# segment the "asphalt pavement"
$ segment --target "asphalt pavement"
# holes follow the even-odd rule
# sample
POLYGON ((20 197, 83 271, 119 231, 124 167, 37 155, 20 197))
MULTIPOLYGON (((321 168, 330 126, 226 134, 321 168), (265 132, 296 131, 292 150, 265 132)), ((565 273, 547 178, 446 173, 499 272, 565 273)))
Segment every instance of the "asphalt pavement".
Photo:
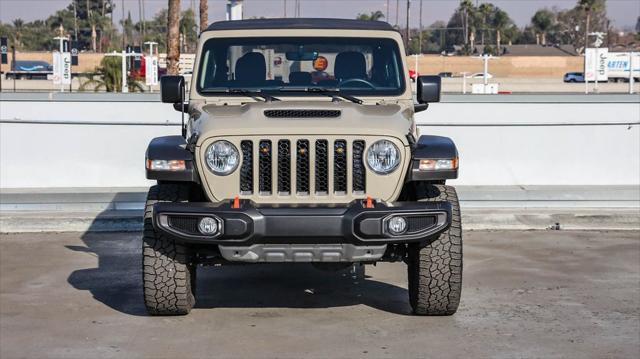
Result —
POLYGON ((308 265, 254 265, 198 268, 197 307, 185 317, 147 317, 141 299, 140 233, 52 233, 0 235, 0 358, 152 358, 228 357, 233 358, 292 358, 311 357, 334 358, 425 357, 511 358, 516 357, 623 358, 637 357, 640 352, 640 231, 607 232, 602 231, 465 231, 463 295, 459 313, 450 317, 411 317, 406 288, 406 267, 401 262, 367 266, 367 278, 360 282, 345 272, 321 272, 308 265))

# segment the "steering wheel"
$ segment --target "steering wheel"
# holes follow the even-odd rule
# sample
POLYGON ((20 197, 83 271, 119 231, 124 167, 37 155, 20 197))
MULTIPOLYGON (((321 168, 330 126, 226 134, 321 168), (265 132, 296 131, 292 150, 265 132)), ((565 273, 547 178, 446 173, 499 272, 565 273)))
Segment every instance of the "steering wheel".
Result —
POLYGON ((375 85, 368 81, 363 79, 357 78, 352 78, 340 82, 337 86, 339 88, 346 84, 351 83, 361 83, 366 85, 372 89, 375 89, 376 87, 375 85))

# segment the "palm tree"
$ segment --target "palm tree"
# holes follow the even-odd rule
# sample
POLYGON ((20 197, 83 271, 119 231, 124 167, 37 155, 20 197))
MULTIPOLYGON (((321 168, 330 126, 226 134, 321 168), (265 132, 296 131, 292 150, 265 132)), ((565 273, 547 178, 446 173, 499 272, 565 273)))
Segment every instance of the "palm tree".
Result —
POLYGON ((493 12, 494 10, 494 6, 490 3, 484 3, 479 6, 479 10, 482 20, 481 42, 481 44, 484 48, 485 42, 485 34, 487 22, 488 19, 493 12))
POLYGON ((14 20, 13 20, 12 24, 13 24, 15 31, 15 40, 16 48, 20 48, 21 41, 23 28, 24 28, 24 22, 22 19, 18 18, 14 20))
MULTIPOLYGON (((122 57, 111 57, 105 56, 94 74, 89 75, 89 79, 81 84, 79 88, 80 91, 85 91, 89 89, 93 89, 96 92, 103 90, 107 92, 122 92, 122 83, 121 79, 122 73, 122 57)), ((138 82, 130 78, 127 78, 127 85, 130 92, 144 92, 144 87, 138 82)))
POLYGON ((593 9, 596 4, 597 0, 579 0, 578 4, 585 12, 586 17, 585 34, 585 50, 588 46, 588 36, 590 24, 591 17, 591 13, 593 9))
POLYGON ((167 73, 170 75, 179 75, 180 41, 180 0, 168 0, 168 21, 167 44, 167 73))
POLYGON ((208 4, 207 0, 200 0, 199 5, 200 30, 200 32, 204 31, 208 26, 208 4))
POLYGON ((501 53, 501 36, 504 32, 507 27, 511 24, 511 20, 506 12, 498 8, 496 8, 493 19, 493 25, 496 31, 496 38, 497 54, 500 55, 501 53))
POLYGON ((536 36, 537 42, 543 44, 541 45, 546 45, 546 36, 549 30, 553 27, 554 23, 555 17, 554 13, 547 9, 541 9, 536 12, 532 18, 531 22, 534 28, 540 35, 541 39, 536 36))
POLYGON ((385 17, 383 13, 381 11, 377 10, 378 11, 372 12, 369 14, 360 13, 356 18, 357 20, 374 21, 379 21, 385 17))
POLYGON ((102 16, 98 11, 90 11, 89 13, 88 22, 91 29, 91 39, 92 51, 96 52, 97 51, 102 51, 98 47, 97 37, 98 35, 97 29, 100 29, 101 34, 102 33, 106 24, 108 23, 108 19, 106 16, 102 16))
POLYGON ((460 13, 462 19, 464 39, 464 44, 468 46, 469 40, 469 14, 473 15, 475 8, 471 0, 462 0, 459 7, 460 13))

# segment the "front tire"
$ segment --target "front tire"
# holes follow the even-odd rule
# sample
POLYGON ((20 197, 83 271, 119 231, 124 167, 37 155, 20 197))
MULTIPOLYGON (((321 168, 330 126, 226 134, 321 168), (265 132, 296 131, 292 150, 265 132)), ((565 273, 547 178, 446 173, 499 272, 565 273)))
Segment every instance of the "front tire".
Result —
POLYGON ((443 185, 425 184, 418 188, 417 200, 428 202, 442 201, 451 203, 452 209, 452 223, 448 230, 442 233, 436 240, 425 246, 410 246, 408 256, 408 283, 410 304, 414 314, 435 316, 452 315, 457 311, 460 302, 462 283, 462 237, 460 209, 456 191, 454 187, 443 185))
POLYGON ((143 290, 145 306, 150 315, 187 315, 195 304, 195 294, 196 268, 192 260, 192 255, 188 247, 176 242, 171 238, 155 230, 153 226, 153 204, 160 202, 186 202, 189 197, 189 188, 183 185, 173 184, 160 184, 150 188, 146 203, 144 217, 144 230, 142 248, 143 260, 143 290))

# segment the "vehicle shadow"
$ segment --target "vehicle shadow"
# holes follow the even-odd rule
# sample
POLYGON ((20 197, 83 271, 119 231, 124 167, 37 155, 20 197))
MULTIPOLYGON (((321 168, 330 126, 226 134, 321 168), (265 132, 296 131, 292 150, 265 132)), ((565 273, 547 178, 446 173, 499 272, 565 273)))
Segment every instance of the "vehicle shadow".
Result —
MULTIPOLYGON (((198 267, 198 276, 196 286, 196 308, 329 308, 363 304, 373 308, 393 313, 410 315, 407 289, 367 277, 364 281, 355 279, 348 270, 334 271, 321 271, 308 264, 248 264, 210 267, 198 267)), ((104 222, 116 220, 109 211, 105 211, 94 220, 92 225, 81 237, 84 246, 65 246, 70 250, 81 253, 90 253, 97 257, 98 264, 96 268, 79 269, 72 272, 66 280, 76 289, 90 292, 94 299, 117 311, 134 316, 147 316, 142 296, 141 232, 100 232, 106 227, 104 222)))

